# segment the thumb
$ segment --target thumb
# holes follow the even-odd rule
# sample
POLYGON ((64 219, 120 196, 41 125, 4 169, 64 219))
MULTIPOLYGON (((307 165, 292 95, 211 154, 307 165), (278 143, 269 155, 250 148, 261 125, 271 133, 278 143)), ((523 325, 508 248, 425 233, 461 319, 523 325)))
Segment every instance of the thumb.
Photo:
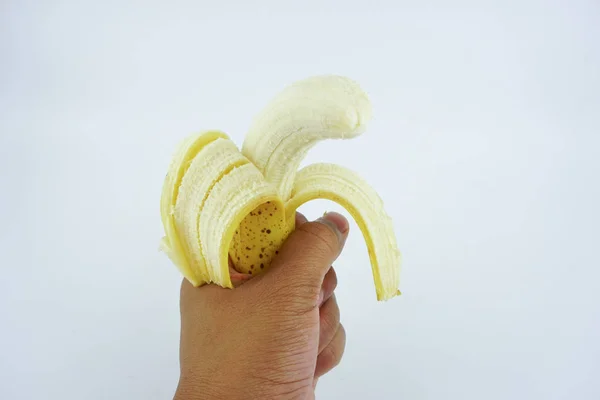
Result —
POLYGON ((268 280, 268 284, 278 288, 277 292, 282 293, 296 292, 299 290, 304 294, 308 293, 317 302, 323 280, 332 263, 339 255, 345 242, 349 228, 348 222, 341 214, 330 212, 313 222, 304 223, 298 226, 295 231, 291 233, 279 251, 279 255, 274 259, 271 267, 264 277, 268 280))

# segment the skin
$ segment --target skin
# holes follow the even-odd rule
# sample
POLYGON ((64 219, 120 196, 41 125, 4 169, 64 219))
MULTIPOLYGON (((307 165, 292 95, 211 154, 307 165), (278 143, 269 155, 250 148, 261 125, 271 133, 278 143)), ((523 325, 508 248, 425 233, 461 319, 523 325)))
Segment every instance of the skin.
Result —
POLYGON ((285 242, 268 271, 255 277, 238 273, 232 267, 231 274, 237 288, 230 290, 211 285, 195 288, 185 279, 181 287, 181 302, 180 378, 174 400, 217 399, 313 399, 318 379, 340 363, 345 347, 346 335, 340 320, 340 312, 334 295, 337 279, 332 264, 341 252, 348 233, 348 221, 338 213, 328 213, 317 221, 309 222, 299 213, 296 218, 296 229, 285 242))

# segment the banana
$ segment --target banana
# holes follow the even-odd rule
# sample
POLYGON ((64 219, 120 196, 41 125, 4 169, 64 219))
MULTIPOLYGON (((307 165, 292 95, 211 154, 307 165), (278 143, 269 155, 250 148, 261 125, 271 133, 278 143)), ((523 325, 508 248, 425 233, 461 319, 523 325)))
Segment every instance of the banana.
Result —
POLYGON ((255 119, 243 143, 242 153, 252 161, 263 173, 266 179, 277 187, 282 198, 288 198, 294 182, 294 177, 299 165, 306 154, 319 140, 353 138, 364 132, 365 124, 371 117, 371 106, 368 97, 354 81, 340 76, 317 76, 300 81, 286 88, 268 104, 255 119))
POLYGON ((253 121, 240 150, 224 132, 210 131, 190 136, 179 145, 166 175, 161 198, 161 216, 165 232, 160 247, 188 280, 195 286, 212 283, 228 288, 233 287, 229 272, 230 260, 237 271, 248 274, 259 274, 267 269, 288 235, 293 231, 296 209, 308 201, 319 198, 332 200, 343 206, 357 222, 367 244, 378 301, 387 300, 399 294, 400 255, 391 218, 386 214, 381 198, 362 178, 352 171, 334 164, 314 164, 298 170, 303 157, 320 140, 353 138, 364 132, 366 122, 371 118, 371 104, 365 92, 353 81, 344 77, 327 75, 309 78, 290 85, 275 97, 253 121))

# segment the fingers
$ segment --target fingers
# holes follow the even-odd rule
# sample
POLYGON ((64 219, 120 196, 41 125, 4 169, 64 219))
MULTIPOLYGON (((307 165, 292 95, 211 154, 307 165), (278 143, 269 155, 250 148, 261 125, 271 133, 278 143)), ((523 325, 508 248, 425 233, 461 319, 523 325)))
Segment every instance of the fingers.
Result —
POLYGON ((321 353, 331 342, 339 328, 340 322, 340 311, 334 294, 322 306, 319 311, 319 338, 318 353, 321 353))
POLYGON ((243 273, 238 271, 234 268, 234 264, 232 259, 230 255, 229 260, 229 272, 231 281, 234 287, 238 287, 251 278, 252 278, 252 275, 243 273))
POLYGON ((300 212, 296 212, 295 219, 295 223, 296 227, 305 223, 308 221, 306 217, 301 213, 300 212))
POLYGON ((183 301, 189 297, 192 292, 191 292, 194 288, 192 284, 185 278, 183 278, 182 281, 180 289, 180 297, 181 301, 183 301))
POLYGON ((334 291, 337 286, 337 276, 333 267, 331 267, 326 274, 324 278, 321 286, 321 290, 318 303, 319 307, 323 305, 332 295, 334 291))
POLYGON ((315 370, 315 378, 318 378, 328 372, 340 363, 342 357, 345 349, 346 337, 345 331, 343 325, 339 324, 338 329, 330 343, 324 348, 322 352, 318 355, 315 370))
POLYGON ((331 265, 338 256, 343 246, 349 230, 348 221, 338 213, 328 213, 314 222, 309 222, 299 225, 296 230, 292 232, 280 250, 279 256, 274 260, 271 268, 266 275, 271 275, 274 283, 286 286, 302 287, 316 289, 314 301, 316 305, 323 280, 331 265))

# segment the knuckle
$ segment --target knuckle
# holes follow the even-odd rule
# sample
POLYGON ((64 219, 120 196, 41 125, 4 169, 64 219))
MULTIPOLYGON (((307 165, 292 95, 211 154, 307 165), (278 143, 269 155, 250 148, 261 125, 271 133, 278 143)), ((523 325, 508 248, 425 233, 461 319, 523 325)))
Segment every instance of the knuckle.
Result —
POLYGON ((337 330, 340 323, 340 311, 336 301, 334 297, 331 297, 322 308, 321 319, 322 329, 329 332, 334 332, 337 330))
POLYGON ((337 275, 333 267, 331 267, 325 276, 324 280, 323 285, 324 290, 327 291, 333 292, 337 287, 338 283, 337 275))
POLYGON ((336 359, 337 359, 335 350, 331 347, 326 347, 323 351, 319 356, 321 359, 322 369, 325 371, 323 372, 328 371, 334 367, 339 363, 336 359))
POLYGON ((334 362, 333 367, 339 364, 341 360, 345 350, 345 344, 346 340, 344 328, 340 325, 333 344, 331 352, 332 352, 334 358, 334 362))
POLYGON ((341 356, 344 353, 346 344, 346 332, 344 327, 341 323, 339 326, 338 334, 340 338, 341 346, 340 344, 341 352, 341 356))
POLYGON ((332 340, 321 352, 318 357, 322 365, 332 368, 337 365, 340 361, 343 355, 345 348, 346 338, 344 326, 338 323, 338 327, 334 336, 332 340))
POLYGON ((330 367, 332 368, 338 365, 341 361, 343 351, 341 348, 333 347, 330 352, 331 352, 330 363, 330 367))
POLYGON ((297 230, 308 238, 313 244, 313 251, 320 253, 321 256, 329 256, 335 254, 339 251, 339 241, 337 236, 329 227, 324 224, 316 222, 302 224, 297 230))
POLYGON ((180 294, 182 297, 186 295, 189 292, 191 284, 186 278, 183 278, 180 287, 180 294))
POLYGON ((193 289, 195 289, 189 281, 185 278, 183 278, 180 288, 180 306, 185 308, 194 301, 194 295, 196 294, 193 289))
POLYGON ((332 344, 325 348, 318 357, 319 359, 319 367, 321 374, 325 373, 329 371, 338 365, 341 361, 343 353, 343 349, 338 346, 332 344))

